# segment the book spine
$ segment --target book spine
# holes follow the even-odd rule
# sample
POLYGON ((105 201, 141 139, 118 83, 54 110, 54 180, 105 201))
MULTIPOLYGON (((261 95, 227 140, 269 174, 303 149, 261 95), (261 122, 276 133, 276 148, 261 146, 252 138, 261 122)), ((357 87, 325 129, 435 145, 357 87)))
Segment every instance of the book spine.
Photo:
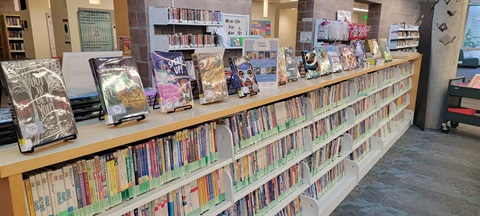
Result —
POLYGON ((24 180, 24 184, 26 197, 28 206, 27 211, 28 211, 28 215, 33 216, 35 216, 35 211, 33 197, 32 192, 32 188, 31 183, 29 179, 25 179, 27 180, 24 180))

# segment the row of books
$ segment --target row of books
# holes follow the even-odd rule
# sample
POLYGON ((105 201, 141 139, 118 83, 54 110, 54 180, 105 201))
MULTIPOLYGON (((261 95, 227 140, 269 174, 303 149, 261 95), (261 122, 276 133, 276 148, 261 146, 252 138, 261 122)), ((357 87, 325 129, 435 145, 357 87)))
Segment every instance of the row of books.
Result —
POLYGON ((61 214, 65 211, 81 215, 90 215, 102 212, 111 207, 117 205, 126 200, 144 193, 191 172, 214 162, 218 159, 217 146, 215 139, 215 121, 190 129, 186 129, 165 137, 153 139, 137 145, 120 148, 114 151, 71 162, 67 162, 45 169, 25 174, 30 182, 30 187, 26 187, 27 197, 33 197, 28 200, 30 212, 35 212, 36 215, 43 215, 44 211, 49 214, 61 214), (51 188, 46 192, 40 191, 39 187, 32 188, 32 178, 39 178, 43 176, 52 176, 52 181, 45 182, 45 188, 51 188), (50 202, 45 200, 50 196, 50 202), (46 205, 52 203, 50 207, 46 205))
POLYGON ((387 105, 389 106, 385 106, 379 109, 376 114, 377 116, 378 121, 381 122, 387 119, 393 112, 391 104, 387 105))
POLYGON ((349 101, 350 93, 350 85, 349 81, 344 81, 336 84, 318 89, 307 93, 307 96, 312 102, 314 110, 314 115, 318 115, 324 113, 345 103, 349 101))
POLYGON ((233 134, 234 151, 236 152, 261 141, 280 132, 292 127, 306 120, 305 108, 304 104, 303 97, 295 97, 290 99, 254 109, 242 112, 227 118, 220 121, 228 127, 229 127, 233 134))
POLYGON ((387 137, 392 131, 391 124, 391 122, 389 122, 383 126, 376 132, 374 136, 378 137, 383 138, 387 137))
POLYGON ((355 103, 350 106, 354 111, 356 120, 357 119, 360 118, 362 115, 374 109, 375 109, 376 98, 375 95, 371 95, 367 97, 363 99, 362 99, 355 103))
POLYGON ((16 141, 17 137, 16 138, 15 128, 13 123, 10 109, 7 107, 0 107, 0 145, 3 145, 12 143, 16 141))
POLYGON ((390 99, 394 96, 394 89, 395 89, 394 85, 387 87, 379 91, 376 95, 378 95, 380 98, 382 103, 383 103, 390 99))
POLYGON ((399 48, 407 46, 418 46, 419 41, 415 39, 410 39, 406 40, 393 41, 390 43, 394 43, 397 48, 399 48))
POLYGON ((380 78, 379 73, 373 72, 374 73, 370 73, 360 76, 351 79, 351 82, 356 85, 358 92, 358 96, 361 97, 366 95, 370 92, 374 91, 374 90, 379 88, 379 82, 380 78))
POLYGON ((303 184, 302 177, 302 169, 301 164, 296 164, 281 174, 273 178, 265 184, 255 190, 239 200, 234 204, 233 208, 228 209, 224 214, 231 215, 244 216, 265 215, 268 211, 271 208, 277 204, 301 185, 303 184))
POLYGON ((10 30, 8 32, 8 38, 12 39, 19 38, 23 38, 23 33, 22 31, 10 30))
POLYGON ((222 24, 222 14, 220 11, 208 10, 194 9, 178 8, 171 7, 167 8, 168 14, 168 23, 192 23, 215 24, 222 24))
POLYGON ((399 38, 406 38, 404 37, 410 38, 419 37, 419 32, 413 31, 400 31, 397 33, 399 38))
POLYGON ((354 143, 359 140, 365 137, 367 133, 371 132, 374 128, 375 127, 375 123, 374 119, 375 115, 372 115, 367 118, 356 125, 352 128, 347 131, 347 133, 348 133, 352 136, 354 143))
POLYGON ((24 43, 22 42, 10 42, 9 44, 10 50, 24 50, 24 43))
POLYGON ((168 39, 170 48, 172 49, 179 48, 187 48, 208 47, 213 47, 218 46, 217 40, 217 36, 216 35, 206 34, 200 34, 196 35, 192 34, 183 34, 179 33, 181 34, 166 35, 167 39, 168 39))
POLYGON ((6 17, 5 20, 6 20, 6 24, 9 26, 19 26, 20 24, 20 18, 14 17, 6 17))
POLYGON ((195 216, 200 215, 225 200, 225 192, 223 184, 222 169, 219 169, 187 184, 178 189, 175 190, 129 212, 122 216, 134 216, 138 215, 145 216, 195 216))
POLYGON ((286 163, 305 151, 304 143, 303 130, 299 130, 270 144, 235 161, 232 165, 232 176, 234 183, 234 190, 238 191, 273 171, 282 165, 286 163))
POLYGON ((403 106, 407 103, 407 94, 403 94, 403 95, 397 98, 394 102, 396 106, 397 107, 399 108, 403 106))
POLYGON ((95 94, 85 95, 81 97, 72 97, 70 98, 70 102, 75 119, 76 122, 93 118, 100 116, 101 105, 100 104, 100 99, 97 93, 93 93, 95 94))
POLYGON ((359 147, 352 151, 353 152, 349 155, 349 159, 357 162, 361 161, 364 157, 366 155, 371 151, 371 143, 369 138, 368 140, 361 144, 359 147))
POLYGON ((284 208, 279 212, 276 214, 274 215, 277 216, 302 216, 302 210, 301 201, 300 197, 297 197, 284 208))
POLYGON ((342 135, 336 139, 326 145, 315 152, 303 161, 309 166, 312 176, 316 174, 326 166, 332 162, 341 155, 342 147, 344 145, 345 139, 342 135))
POLYGON ((380 70, 377 72, 381 75, 382 79, 381 82, 383 85, 387 85, 391 83, 397 79, 397 75, 399 70, 400 70, 398 67, 394 66, 395 67, 391 67, 380 70))
POLYGON ((396 85, 397 85, 400 92, 401 92, 409 88, 410 87, 409 84, 409 79, 407 78, 404 79, 396 83, 396 85))
POLYGON ((397 114, 393 119, 393 121, 400 122, 404 120, 405 120, 405 111, 403 110, 397 114))
POLYGON ((323 176, 319 179, 305 191, 304 190, 303 195, 313 198, 317 200, 319 199, 333 186, 345 175, 345 165, 344 161, 342 161, 334 167, 323 176))
POLYGON ((313 143, 319 144, 318 143, 324 140, 328 137, 334 134, 344 127, 347 121, 347 109, 343 109, 339 111, 332 114, 327 117, 315 122, 305 128, 309 130, 312 136, 313 143))

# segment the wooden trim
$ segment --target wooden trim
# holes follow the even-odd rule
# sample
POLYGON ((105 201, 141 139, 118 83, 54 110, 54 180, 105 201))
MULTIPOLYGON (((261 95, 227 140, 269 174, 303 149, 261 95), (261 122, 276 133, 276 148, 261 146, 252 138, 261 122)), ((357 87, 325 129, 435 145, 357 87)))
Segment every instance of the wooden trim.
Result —
MULTIPOLYGON (((324 77, 318 79, 308 80, 303 79, 280 87, 278 91, 265 91, 254 97, 240 99, 235 96, 231 96, 230 100, 220 103, 205 105, 201 105, 196 102, 193 109, 166 115, 155 111, 143 121, 138 123, 134 121, 125 123, 117 127, 110 126, 106 126, 104 122, 99 122, 95 119, 83 122, 77 123, 79 131, 79 137, 77 140, 48 146, 42 149, 36 149, 34 154, 20 154, 17 144, 13 144, 0 149, 0 177, 4 178, 11 175, 20 174, 32 170, 84 156, 143 140, 221 118, 253 108, 276 102, 312 91, 316 89, 356 77, 368 73, 403 63, 412 60, 417 60, 421 58, 421 55, 416 55, 406 59, 398 59, 378 67, 371 67, 367 69, 360 69, 334 74, 324 77)), ((413 91, 411 95, 417 95, 413 91)))
POLYGON ((4 178, 0 178, 0 189, 1 193, 0 198, 0 209, 1 215, 10 215, 14 216, 21 215, 26 215, 27 211, 26 210, 26 206, 23 187, 23 180, 21 174, 17 174, 4 178))
POLYGON ((418 89, 420 74, 422 60, 422 56, 419 57, 413 60, 414 64, 414 73, 411 77, 412 81, 412 87, 410 91, 408 92, 410 96, 410 104, 406 108, 413 111, 414 109, 415 111, 417 93, 418 89))

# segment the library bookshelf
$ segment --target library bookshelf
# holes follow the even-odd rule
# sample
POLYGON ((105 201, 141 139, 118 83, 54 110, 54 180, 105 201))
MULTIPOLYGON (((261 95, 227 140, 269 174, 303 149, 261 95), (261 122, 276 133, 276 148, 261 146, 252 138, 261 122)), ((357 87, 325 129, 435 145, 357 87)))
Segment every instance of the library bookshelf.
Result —
MULTIPOLYGON (((202 215, 215 215, 227 209, 244 196, 290 167, 300 163, 303 168, 302 180, 296 189, 287 193, 273 205, 262 211, 266 215, 274 215, 296 198, 300 196, 303 208, 302 213, 306 215, 326 215, 332 212, 361 179, 401 136, 412 123, 422 55, 417 54, 406 59, 396 59, 383 65, 347 71, 311 80, 301 80, 279 87, 279 91, 266 91, 256 96, 242 99, 232 97, 226 102, 207 105, 196 104, 193 109, 166 115, 153 111, 151 115, 142 122, 129 122, 117 127, 109 127, 97 120, 91 120, 78 123, 79 136, 77 140, 37 149, 33 154, 20 154, 16 143, 0 147, 0 189, 1 193, 0 210, 4 215, 26 215, 26 208, 22 173, 87 156, 175 131, 222 118, 247 110, 302 95, 311 91, 383 69, 413 61, 413 73, 406 75, 398 75, 392 82, 379 84, 378 88, 367 95, 359 96, 355 94, 349 98, 348 102, 319 115, 314 116, 314 109, 310 99, 304 98, 306 114, 306 120, 290 128, 237 152, 233 150, 232 133, 228 127, 218 124, 217 133, 219 159, 213 163, 147 192, 125 201, 99 214, 102 215, 120 215, 130 211, 215 170, 234 162, 235 160, 255 151, 272 142, 300 130, 304 131, 305 149, 295 157, 277 167, 270 173, 260 178, 241 190, 234 192, 232 176, 227 172, 223 173, 226 200, 207 211, 202 215), (303 128, 341 109, 347 109, 347 124, 320 142, 314 142, 309 131, 303 128), (339 136, 344 136, 346 141, 342 147, 341 154, 315 174, 311 174, 306 163, 301 161, 339 136), (318 200, 302 195, 303 191, 342 161, 345 161, 345 174, 318 200), (400 90, 396 87, 392 97, 385 100, 376 99, 375 107, 360 116, 355 117, 354 111, 349 106, 367 97, 404 79, 409 79, 409 86, 400 90), (356 141, 346 132, 370 116, 375 120, 374 128, 356 141), (372 140, 372 149, 359 161, 351 161, 346 157, 366 139, 372 140), (392 133, 385 137, 375 137, 375 132, 390 121, 392 125, 392 133), (380 122, 375 114, 384 106, 392 106, 392 114, 380 122), (404 94, 408 101, 398 107, 391 103, 404 94), (404 114, 403 120, 398 122, 392 120, 399 112, 404 114)), ((356 92, 354 84, 352 92, 356 92)))

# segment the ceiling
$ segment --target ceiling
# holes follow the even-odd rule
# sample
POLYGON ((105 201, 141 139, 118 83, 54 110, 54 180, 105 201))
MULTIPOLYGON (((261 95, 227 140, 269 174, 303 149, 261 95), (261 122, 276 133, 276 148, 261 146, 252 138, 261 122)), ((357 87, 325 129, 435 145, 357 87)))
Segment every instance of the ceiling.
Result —
MULTIPOLYGON (((282 3, 290 3, 295 2, 297 1, 283 0, 268 0, 268 2, 273 4, 282 3)), ((263 0, 251 0, 254 2, 263 2, 263 0)))

